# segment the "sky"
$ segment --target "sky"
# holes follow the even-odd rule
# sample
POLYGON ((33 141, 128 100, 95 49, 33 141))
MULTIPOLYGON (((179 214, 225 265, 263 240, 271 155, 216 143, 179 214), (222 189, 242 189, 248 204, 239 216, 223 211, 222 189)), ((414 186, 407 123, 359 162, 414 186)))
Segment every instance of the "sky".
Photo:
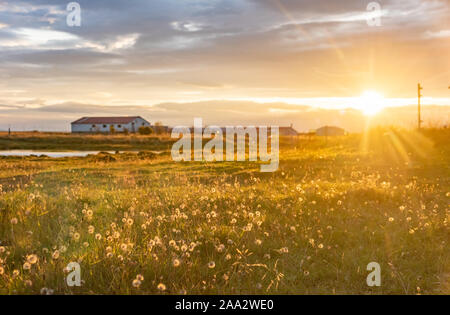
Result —
MULTIPOLYGON (((207 123, 285 123, 289 121, 302 130, 324 123, 345 124, 334 118, 347 115, 375 114, 371 107, 404 106, 416 104, 418 81, 424 88, 423 104, 445 106, 444 112, 437 107, 436 114, 445 124, 449 117, 450 97, 450 0, 378 0, 380 11, 367 10, 370 1, 356 0, 78 0, 81 10, 81 25, 71 27, 66 23, 68 0, 0 0, 0 130, 10 125, 23 129, 68 130, 70 121, 84 115, 149 115, 150 122, 159 121, 171 125, 177 123, 192 124, 192 116, 203 117, 207 123), (315 118, 296 117, 295 113, 315 113, 315 118)), ((349 129, 359 118, 345 122, 349 129)))

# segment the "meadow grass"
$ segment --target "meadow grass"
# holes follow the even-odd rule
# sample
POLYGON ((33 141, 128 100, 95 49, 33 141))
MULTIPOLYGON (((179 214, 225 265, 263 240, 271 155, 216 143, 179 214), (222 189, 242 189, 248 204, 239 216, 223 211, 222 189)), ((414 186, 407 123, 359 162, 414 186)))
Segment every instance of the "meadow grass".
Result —
POLYGON ((10 135, 5 132, 0 132, 0 150, 38 150, 61 151, 72 151, 76 150, 95 151, 104 151, 157 150, 170 150, 174 140, 170 138, 170 135, 146 135, 132 134, 128 135, 120 134, 109 135, 101 134, 86 134, 82 135, 78 134, 34 132, 14 132, 10 135))
MULTIPOLYGON (((82 158, 8 157, 0 158, 0 294, 7 294, 263 294, 450 294, 449 205, 450 194, 449 147, 450 132, 446 129, 419 132, 390 129, 384 129, 347 137, 282 139, 279 170, 274 173, 261 173, 257 162, 173 162, 168 155, 104 154, 82 158), (82 287, 67 287, 65 267, 71 262, 80 262, 82 287), (377 261, 381 266, 381 287, 368 287, 366 265, 377 261)), ((26 135, 15 139, 15 148, 80 149, 67 143, 89 143, 88 149, 113 150, 129 140, 127 148, 137 150, 157 150, 164 148, 153 143, 167 143, 167 139, 136 137, 140 142, 125 137, 53 135, 35 136, 33 141, 26 135), (60 145, 52 144, 51 136, 60 138, 60 145)), ((5 149, 5 138, 2 134, 0 143, 5 149)))

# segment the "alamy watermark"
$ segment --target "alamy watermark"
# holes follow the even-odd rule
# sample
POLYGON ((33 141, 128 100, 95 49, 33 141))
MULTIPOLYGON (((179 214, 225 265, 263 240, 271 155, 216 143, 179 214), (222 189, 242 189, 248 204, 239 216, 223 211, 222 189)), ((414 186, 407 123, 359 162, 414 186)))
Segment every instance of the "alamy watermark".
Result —
POLYGON ((81 7, 79 3, 75 2, 71 2, 67 5, 66 9, 69 13, 66 18, 66 22, 69 27, 73 27, 75 26, 80 27, 81 25, 81 7))
POLYGON ((378 262, 370 262, 367 266, 367 271, 371 271, 368 275, 366 279, 366 282, 369 287, 377 286, 381 286, 381 268, 378 262))
POLYGON ((260 166, 261 172, 274 172, 278 169, 279 163, 279 126, 270 126, 270 135, 268 126, 262 126, 258 127, 252 126, 247 127, 237 126, 236 127, 230 126, 223 128, 216 126, 203 127, 201 118, 194 118, 194 129, 184 126, 178 126, 172 129, 171 138, 180 138, 172 147, 171 154, 174 161, 192 161, 192 155, 194 161, 224 161, 224 139, 226 144, 225 161, 246 161, 247 153, 247 139, 248 141, 248 161, 256 161, 269 162, 260 166), (203 138, 212 138, 207 142, 203 148, 203 138), (268 150, 268 143, 270 139, 270 153, 268 150), (194 147, 192 153, 192 139, 193 137, 194 147), (235 143, 236 145, 236 155, 235 152, 235 143))
POLYGON ((69 272, 66 278, 66 282, 69 287, 73 287, 75 286, 80 287, 81 285, 81 268, 79 263, 75 262, 70 262, 66 267, 64 271, 69 272))
POLYGON ((377 2, 371 2, 367 4, 366 10, 370 12, 367 16, 367 22, 368 26, 381 26, 381 18, 382 12, 381 5, 377 2))

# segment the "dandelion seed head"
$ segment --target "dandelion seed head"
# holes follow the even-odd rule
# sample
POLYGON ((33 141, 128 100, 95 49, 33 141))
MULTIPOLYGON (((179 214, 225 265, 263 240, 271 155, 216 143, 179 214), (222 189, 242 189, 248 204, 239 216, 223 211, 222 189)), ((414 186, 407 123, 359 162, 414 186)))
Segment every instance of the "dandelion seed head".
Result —
POLYGON ((208 268, 211 269, 215 268, 215 263, 216 262, 212 261, 208 263, 208 268))
POLYGON ((33 254, 29 255, 28 255, 26 259, 29 264, 33 264, 37 263, 38 259, 37 255, 33 254))
POLYGON ((160 291, 165 291, 166 289, 166 285, 162 283, 160 283, 157 285, 157 289, 160 291))
POLYGON ((136 279, 140 281, 144 281, 144 276, 142 274, 138 274, 136 277, 136 279))
POLYGON ((29 262, 25 262, 23 265, 23 269, 26 270, 30 270, 31 268, 31 264, 29 262))

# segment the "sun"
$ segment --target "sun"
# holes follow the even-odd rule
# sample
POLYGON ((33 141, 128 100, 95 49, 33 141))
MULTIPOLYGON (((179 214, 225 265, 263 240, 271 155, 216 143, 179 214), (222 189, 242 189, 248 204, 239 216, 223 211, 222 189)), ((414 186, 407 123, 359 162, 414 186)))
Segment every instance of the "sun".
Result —
POLYGON ((371 90, 366 90, 368 91, 364 91, 358 99, 358 108, 362 111, 364 115, 371 116, 373 116, 380 112, 384 107, 384 99, 383 95, 375 91, 371 90))

